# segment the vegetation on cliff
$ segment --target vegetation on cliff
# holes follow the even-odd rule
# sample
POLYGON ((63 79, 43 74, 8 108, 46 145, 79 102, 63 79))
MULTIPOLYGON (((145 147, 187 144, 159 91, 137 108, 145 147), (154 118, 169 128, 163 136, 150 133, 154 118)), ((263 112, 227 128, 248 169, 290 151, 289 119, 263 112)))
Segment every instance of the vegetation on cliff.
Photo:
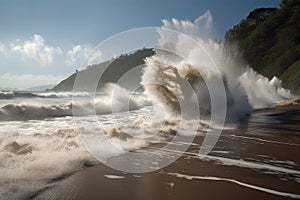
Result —
MULTIPOLYGON (((81 71, 77 71, 54 87, 52 90, 61 91, 69 91, 73 90, 74 83, 77 75, 81 77, 86 77, 86 81, 76 88, 84 90, 90 90, 93 79, 95 80, 99 79, 97 90, 104 86, 107 83, 112 82, 116 82, 127 72, 135 67, 140 66, 144 64, 144 60, 145 58, 154 54, 154 51, 151 49, 143 49, 135 52, 131 54, 122 55, 117 58, 97 64, 91 66, 87 66, 87 68, 81 71), (101 78, 97 76, 101 73, 101 78)), ((139 83, 138 79, 142 76, 142 72, 141 68, 138 68, 138 71, 132 75, 136 76, 131 79, 125 87, 127 86, 140 84, 139 83)))
POLYGON ((243 20, 226 33, 225 40, 225 44, 238 49, 238 52, 241 52, 240 56, 254 69, 263 75, 269 78, 276 76, 282 80, 284 86, 291 89, 295 93, 300 93, 300 11, 300 0, 283 0, 280 4, 280 8, 261 8, 253 10, 246 19, 243 20))

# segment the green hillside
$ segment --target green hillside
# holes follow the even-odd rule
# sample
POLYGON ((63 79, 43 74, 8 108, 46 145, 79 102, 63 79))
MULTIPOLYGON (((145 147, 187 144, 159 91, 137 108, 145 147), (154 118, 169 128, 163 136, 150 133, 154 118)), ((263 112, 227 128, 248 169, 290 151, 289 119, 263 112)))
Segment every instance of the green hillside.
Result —
MULTIPOLYGON (((245 19, 228 31, 225 36, 225 46, 236 51, 241 53, 237 56, 261 74, 271 79, 275 75, 283 81, 283 86, 292 90, 293 93, 300 93, 300 4, 300 0, 283 0, 280 4, 280 8, 259 8, 252 11, 245 19)), ((127 72, 137 66, 145 64, 143 59, 154 54, 153 49, 143 49, 129 55, 123 55, 115 59, 91 66, 82 71, 73 74, 53 88, 52 90, 61 91, 66 91, 73 90, 74 81, 77 75, 85 77, 86 81, 81 83, 81 90, 88 90, 91 84, 95 84, 90 80, 96 80, 104 68, 108 67, 103 74, 97 88, 99 89, 105 84, 109 82, 116 82, 127 72)), ((138 72, 133 77, 135 84, 139 84, 139 80, 142 74, 141 67, 138 72)), ((133 83, 128 82, 124 86, 128 86, 133 83)))
MULTIPOLYGON (((135 52, 135 53, 127 55, 122 55, 115 59, 98 64, 90 66, 83 70, 75 73, 70 76, 55 86, 52 90, 57 91, 69 91, 73 90, 74 83, 76 76, 85 77, 84 82, 80 83, 81 90, 91 90, 91 84, 95 84, 92 82, 98 80, 101 73, 103 73, 99 82, 98 83, 97 89, 100 89, 104 85, 109 82, 116 82, 127 72, 135 67, 140 66, 144 64, 144 58, 145 58, 154 54, 154 51, 151 49, 143 49, 135 52), (105 69, 105 71, 102 70, 105 69)), ((130 73, 135 77, 130 77, 128 81, 124 87, 130 87, 130 86, 134 87, 138 84, 142 74, 141 66, 136 72, 130 73)))
POLYGON ((260 73, 269 78, 276 76, 282 80, 284 86, 290 89, 295 93, 300 93, 300 0, 283 0, 280 4, 280 8, 262 8, 256 9, 249 14, 247 18, 243 20, 226 33, 225 40, 225 45, 235 46, 241 54, 240 56, 253 68, 260 73))

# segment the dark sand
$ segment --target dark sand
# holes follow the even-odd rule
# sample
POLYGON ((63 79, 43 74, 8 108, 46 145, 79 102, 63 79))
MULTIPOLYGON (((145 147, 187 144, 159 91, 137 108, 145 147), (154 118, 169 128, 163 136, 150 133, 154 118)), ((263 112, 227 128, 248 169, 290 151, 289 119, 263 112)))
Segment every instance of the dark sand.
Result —
MULTIPOLYGON (((115 199, 148 200, 159 199, 163 200, 204 199, 278 199, 292 199, 287 195, 296 194, 295 198, 300 198, 300 106, 294 106, 259 111, 255 112, 246 120, 240 123, 238 128, 234 130, 227 130, 223 132, 217 144, 209 155, 237 160, 241 160, 251 163, 262 164, 262 163, 278 167, 275 171, 267 167, 265 169, 250 166, 246 167, 226 165, 217 160, 210 159, 206 160, 201 160, 197 157, 187 153, 182 155, 178 160, 167 167, 154 172, 143 174, 135 174, 123 173, 110 168, 103 164, 87 167, 71 175, 62 178, 49 183, 49 187, 42 190, 27 198, 36 200, 47 199, 58 200, 62 199, 67 200, 92 200, 100 199, 111 200, 115 199), (262 191, 237 184, 236 182, 230 182, 226 180, 211 180, 189 179, 172 175, 169 173, 178 173, 198 177, 216 177, 239 181, 253 186, 272 190, 270 191, 262 191), (124 178, 114 179, 108 178, 104 175, 116 175, 124 178), (271 194, 275 192, 282 192, 286 194, 271 194), (295 173, 288 171, 289 170, 295 170, 295 173)), ((197 153, 200 147, 199 145, 194 145, 189 148, 188 152, 197 153)), ((195 139, 195 143, 200 144, 204 138, 200 136, 195 139)))

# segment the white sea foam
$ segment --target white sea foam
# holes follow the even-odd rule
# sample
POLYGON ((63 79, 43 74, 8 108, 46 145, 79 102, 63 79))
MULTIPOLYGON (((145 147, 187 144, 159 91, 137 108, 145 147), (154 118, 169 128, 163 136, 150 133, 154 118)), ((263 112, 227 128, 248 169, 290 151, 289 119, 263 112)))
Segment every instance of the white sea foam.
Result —
POLYGON ((269 140, 253 137, 242 136, 236 135, 230 135, 230 137, 235 138, 239 138, 243 140, 251 140, 259 142, 263 144, 266 143, 278 144, 283 145, 298 146, 300 146, 300 144, 298 144, 290 142, 283 142, 279 141, 269 140))
POLYGON ((46 92, 40 93, 41 92, 37 93, 32 93, 34 94, 38 96, 38 97, 51 98, 63 98, 80 97, 89 97, 90 95, 90 93, 86 92, 46 92))
POLYGON ((33 97, 40 98, 62 98, 81 97, 88 97, 91 95, 87 92, 47 92, 37 92, 33 93, 29 92, 13 91, 5 92, 0 91, 0 99, 6 99, 25 98, 35 98, 33 97))
MULTIPOLYGON (((78 98, 71 103, 66 99, 74 97, 74 93, 31 93, 21 94, 13 92, 0 93, 0 98, 7 99, 14 98, 35 97, 48 99, 47 104, 35 100, 19 103, 11 102, 0 107, 0 175, 0 199, 16 199, 29 192, 36 191, 46 186, 50 180, 75 171, 84 165, 95 162, 80 142, 86 138, 90 141, 89 148, 98 150, 103 158, 108 158, 147 146, 152 143, 164 141, 169 137, 178 134, 177 130, 180 124, 180 117, 176 116, 172 118, 156 117, 152 112, 147 117, 144 108, 152 103, 160 105, 171 116, 180 110, 180 98, 194 103, 188 91, 184 89, 184 82, 188 82, 195 91, 201 112, 209 115, 211 107, 210 95, 206 84, 214 86, 214 95, 222 94, 222 88, 216 83, 219 71, 226 90, 228 115, 235 119, 241 117, 253 109, 274 106, 277 101, 290 97, 289 91, 282 88, 278 79, 269 80, 246 67, 241 66, 232 59, 227 57, 223 45, 210 39, 212 17, 209 12, 194 22, 173 20, 171 22, 164 20, 164 25, 159 31, 161 38, 155 51, 156 55, 146 59, 147 68, 145 70, 142 83, 145 88, 146 97, 141 95, 134 95, 117 85, 111 84, 104 88, 104 94, 93 99, 93 94, 79 93, 78 98), (200 48, 185 37, 179 37, 171 39, 164 33, 164 28, 180 31, 188 35, 202 47, 200 48), (80 141, 71 118, 74 113, 76 117, 77 127, 82 133, 80 141), (110 149, 104 141, 107 136, 117 149, 110 149), (51 101, 53 97, 64 98, 68 101, 51 101), (124 111, 133 111, 122 115, 115 114, 124 111), (101 114, 96 121, 94 114, 101 114), (162 85, 148 84, 152 82, 157 82, 162 85), (211 64, 216 64, 217 68, 213 68, 211 64), (128 119, 135 119, 129 124, 128 119), (103 125, 99 129, 99 123, 103 125), (112 113, 116 115, 108 115, 112 113)), ((279 171, 279 172, 300 174, 295 170, 259 164, 209 157, 226 165, 230 165, 279 171)), ((187 123, 180 136, 190 135, 190 127, 187 123)), ((199 132, 209 128, 206 123, 200 122, 199 132)), ((173 152, 193 156, 198 156, 198 154, 179 152, 173 152)), ((188 143, 177 143, 181 146, 188 143)))
POLYGON ((75 99, 73 103, 69 102, 56 104, 50 104, 44 105, 44 103, 32 101, 32 102, 12 104, 8 104, 0 108, 0 120, 20 120, 41 119, 55 117, 71 116, 75 113, 75 116, 91 115, 96 114, 103 114, 116 112, 120 112, 138 109, 146 105, 150 105, 150 102, 143 96, 131 95, 130 92, 124 89, 117 85, 113 84, 108 84, 104 90, 107 93, 93 99, 75 99))
MULTIPOLYGON (((99 162, 91 156, 83 145, 81 141, 90 138, 94 141, 94 145, 89 146, 89 150, 96 149, 100 151, 103 158, 107 159, 148 145, 152 141, 147 141, 147 139, 128 137, 129 138, 115 136, 110 138, 110 142, 118 149, 112 149, 108 147, 105 133, 111 131, 111 127, 115 127, 115 122, 112 115, 99 116, 99 121, 107 120, 108 125, 104 126, 99 129, 98 120, 94 121, 94 117, 90 116, 85 116, 79 119, 81 123, 77 123, 77 127, 83 134, 79 135, 75 128, 73 119, 69 117, 59 118, 53 118, 46 121, 34 120, 24 122, 20 121, 0 122, 1 129, 0 132, 0 172, 1 176, 0 183, 0 199, 19 199, 43 188, 50 184, 52 180, 74 172, 86 165, 90 165, 99 162), (99 140, 95 141, 96 136, 99 140)), ((121 116, 126 120, 129 114, 121 116)))
POLYGON ((300 171, 288 168, 282 167, 277 166, 263 163, 259 163, 247 161, 240 159, 232 159, 223 157, 213 156, 206 156, 200 159, 207 160, 217 161, 222 163, 222 165, 233 166, 243 167, 247 168, 258 169, 273 171, 281 173, 289 174, 293 174, 298 176, 300 175, 300 171))
POLYGON ((202 180, 217 181, 221 181, 233 183, 238 185, 260 191, 268 193, 275 195, 297 199, 300 199, 300 194, 296 194, 285 192, 275 190, 258 186, 256 185, 249 184, 244 182, 233 179, 223 178, 219 177, 201 176, 196 176, 188 175, 177 173, 168 173, 169 175, 190 180, 196 179, 197 180, 202 180))
MULTIPOLYGON (((293 169, 274 165, 258 162, 247 161, 242 159, 235 159, 217 156, 205 155, 207 156, 201 156, 200 157, 198 153, 188 152, 181 152, 176 150, 172 150, 168 149, 169 150, 163 149, 165 150, 161 150, 162 155, 165 152, 183 155, 194 157, 203 161, 214 161, 222 165, 230 166, 243 167, 241 168, 257 169, 262 170, 270 172, 282 173, 284 174, 295 175, 295 177, 300 177, 300 171, 293 169)), ((297 178, 293 179, 297 182, 297 178)), ((152 149, 156 149, 157 148, 151 147, 152 149)), ((279 163, 278 160, 277 163, 279 163)))
MULTIPOLYGON (((79 169, 86 161, 93 161, 93 159, 85 150, 82 146, 79 139, 73 129, 65 129, 57 130, 53 127, 45 127, 40 130, 37 126, 35 131, 40 133, 39 134, 35 134, 28 130, 28 135, 24 134, 14 128, 23 127, 23 124, 15 125, 13 126, 7 126, 2 129, 0 133, 0 150, 0 172, 1 176, 0 183, 0 199, 17 199, 22 198, 30 192, 37 191, 46 185, 52 179, 79 169), (13 127, 10 131, 9 129, 13 127)), ((56 122, 56 127, 59 127, 59 122, 56 122)))
POLYGON ((106 178, 111 179, 124 179, 125 177, 124 176, 112 175, 104 175, 106 178))
MULTIPOLYGON (((168 112, 173 114, 180 112, 180 101, 191 101, 191 95, 186 88, 185 84, 190 84, 197 96, 198 101, 201 113, 211 113, 211 100, 215 97, 220 101, 214 101, 214 106, 221 108, 223 104, 222 99, 217 95, 224 95, 222 85, 224 82, 227 104, 227 117, 230 119, 237 119, 242 117, 254 109, 274 107, 278 101, 293 97, 288 90, 282 88, 280 79, 274 77, 271 81, 259 74, 252 69, 239 63, 231 56, 226 53, 226 49, 222 43, 213 40, 211 33, 212 27, 212 17, 209 12, 200 17, 193 22, 173 19, 171 21, 163 20, 163 25, 158 31, 160 35, 160 39, 159 43, 155 48, 155 55, 146 59, 147 68, 145 70, 142 81, 147 95, 157 104, 158 104, 168 112), (171 33, 169 29, 182 33, 184 34, 171 33)), ((223 109, 216 109, 217 112, 223 109)))

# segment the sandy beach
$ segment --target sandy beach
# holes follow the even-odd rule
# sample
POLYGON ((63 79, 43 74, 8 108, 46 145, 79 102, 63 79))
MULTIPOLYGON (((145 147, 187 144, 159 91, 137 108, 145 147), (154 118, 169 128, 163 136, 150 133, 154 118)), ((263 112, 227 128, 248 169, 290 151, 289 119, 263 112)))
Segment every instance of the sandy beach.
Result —
POLYGON ((48 187, 28 197, 28 199, 40 200, 45 199, 74 199, 78 200, 87 199, 128 199, 135 200, 170 199, 174 200, 187 199, 283 199, 300 198, 299 190, 300 172, 300 160, 298 153, 300 149, 299 124, 299 106, 292 107, 281 107, 270 110, 255 111, 245 122, 241 122, 239 128, 234 130, 225 130, 211 153, 204 159, 200 159, 196 156, 203 138, 198 136, 188 150, 178 160, 167 167, 154 172, 143 174, 132 174, 120 172, 101 164, 90 167, 86 167, 75 173, 49 183, 48 187), (276 123, 269 125, 275 119, 280 121, 280 126, 276 123), (269 121, 261 122, 260 121, 269 117, 269 121))

